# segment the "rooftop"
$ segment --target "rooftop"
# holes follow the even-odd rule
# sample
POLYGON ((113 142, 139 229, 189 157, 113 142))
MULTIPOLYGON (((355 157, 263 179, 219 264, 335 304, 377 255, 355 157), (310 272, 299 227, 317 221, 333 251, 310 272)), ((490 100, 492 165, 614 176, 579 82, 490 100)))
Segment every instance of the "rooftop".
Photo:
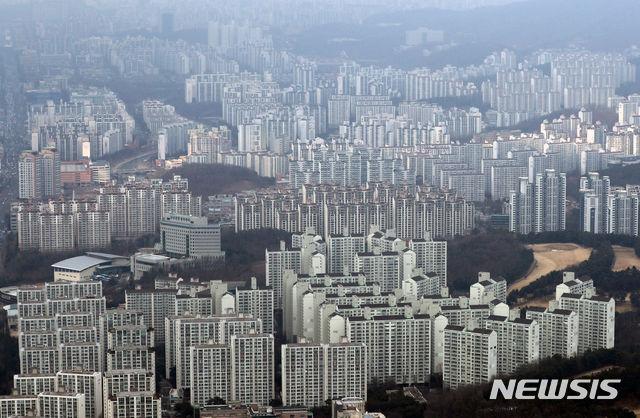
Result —
POLYGON ((63 269, 77 271, 79 272, 99 265, 112 263, 110 259, 100 258, 92 256, 87 255, 83 255, 63 260, 52 265, 53 268, 63 269))

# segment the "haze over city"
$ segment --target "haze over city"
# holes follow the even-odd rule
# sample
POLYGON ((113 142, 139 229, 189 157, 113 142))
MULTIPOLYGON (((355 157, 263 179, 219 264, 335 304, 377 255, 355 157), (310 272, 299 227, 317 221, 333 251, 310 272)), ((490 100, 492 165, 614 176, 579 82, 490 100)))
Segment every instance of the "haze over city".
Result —
POLYGON ((640 3, 636 1, 566 0, 241 0, 1 0, 0 15, 0 418, 266 417, 306 418, 485 417, 505 414, 522 417, 632 417, 640 415, 640 234, 640 3))

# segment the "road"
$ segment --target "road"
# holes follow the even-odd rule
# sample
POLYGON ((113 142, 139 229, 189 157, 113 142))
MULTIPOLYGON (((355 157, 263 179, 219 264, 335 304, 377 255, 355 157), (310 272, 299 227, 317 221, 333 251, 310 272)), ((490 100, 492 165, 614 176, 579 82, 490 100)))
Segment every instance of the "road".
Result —
POLYGON ((157 150, 153 149, 140 154, 135 154, 128 158, 124 160, 119 162, 112 167, 113 174, 120 170, 125 166, 138 160, 143 160, 152 156, 156 154, 157 150))

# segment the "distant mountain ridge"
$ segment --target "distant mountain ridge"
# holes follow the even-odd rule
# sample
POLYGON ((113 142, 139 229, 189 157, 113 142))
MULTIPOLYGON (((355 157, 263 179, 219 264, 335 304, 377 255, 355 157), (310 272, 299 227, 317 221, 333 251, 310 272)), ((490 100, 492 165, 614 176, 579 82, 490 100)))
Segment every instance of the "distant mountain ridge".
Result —
POLYGON ((447 64, 460 65, 479 63, 478 58, 502 48, 510 48, 524 54, 539 48, 557 48, 576 46, 598 51, 620 51, 636 43, 640 44, 640 0, 533 0, 461 11, 425 9, 374 15, 365 20, 361 25, 334 24, 315 26, 289 40, 295 52, 304 55, 325 58, 336 58, 342 53, 359 61, 410 68, 423 65, 437 67, 447 64), (445 30, 445 42, 453 42, 457 45, 446 51, 435 51, 429 56, 423 56, 420 47, 405 51, 398 48, 404 43, 404 31, 419 27, 445 30))

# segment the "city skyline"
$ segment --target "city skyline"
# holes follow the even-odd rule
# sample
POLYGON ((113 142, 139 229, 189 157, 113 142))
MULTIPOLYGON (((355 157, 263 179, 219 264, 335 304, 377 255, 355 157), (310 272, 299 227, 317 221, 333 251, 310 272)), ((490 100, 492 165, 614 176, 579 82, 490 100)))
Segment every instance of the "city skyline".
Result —
POLYGON ((375 418, 509 415, 526 416, 633 416, 640 408, 637 392, 640 291, 640 58, 637 26, 640 4, 634 1, 570 0, 411 0, 213 1, 199 0, 7 0, 0 5, 0 361, 0 418, 27 416, 76 418, 191 417, 375 418), (535 401, 491 397, 501 382, 520 389, 540 380, 535 401), (589 400, 551 399, 558 383, 566 386, 590 382, 589 400), (597 399, 598 381, 616 383, 612 400, 597 399))

